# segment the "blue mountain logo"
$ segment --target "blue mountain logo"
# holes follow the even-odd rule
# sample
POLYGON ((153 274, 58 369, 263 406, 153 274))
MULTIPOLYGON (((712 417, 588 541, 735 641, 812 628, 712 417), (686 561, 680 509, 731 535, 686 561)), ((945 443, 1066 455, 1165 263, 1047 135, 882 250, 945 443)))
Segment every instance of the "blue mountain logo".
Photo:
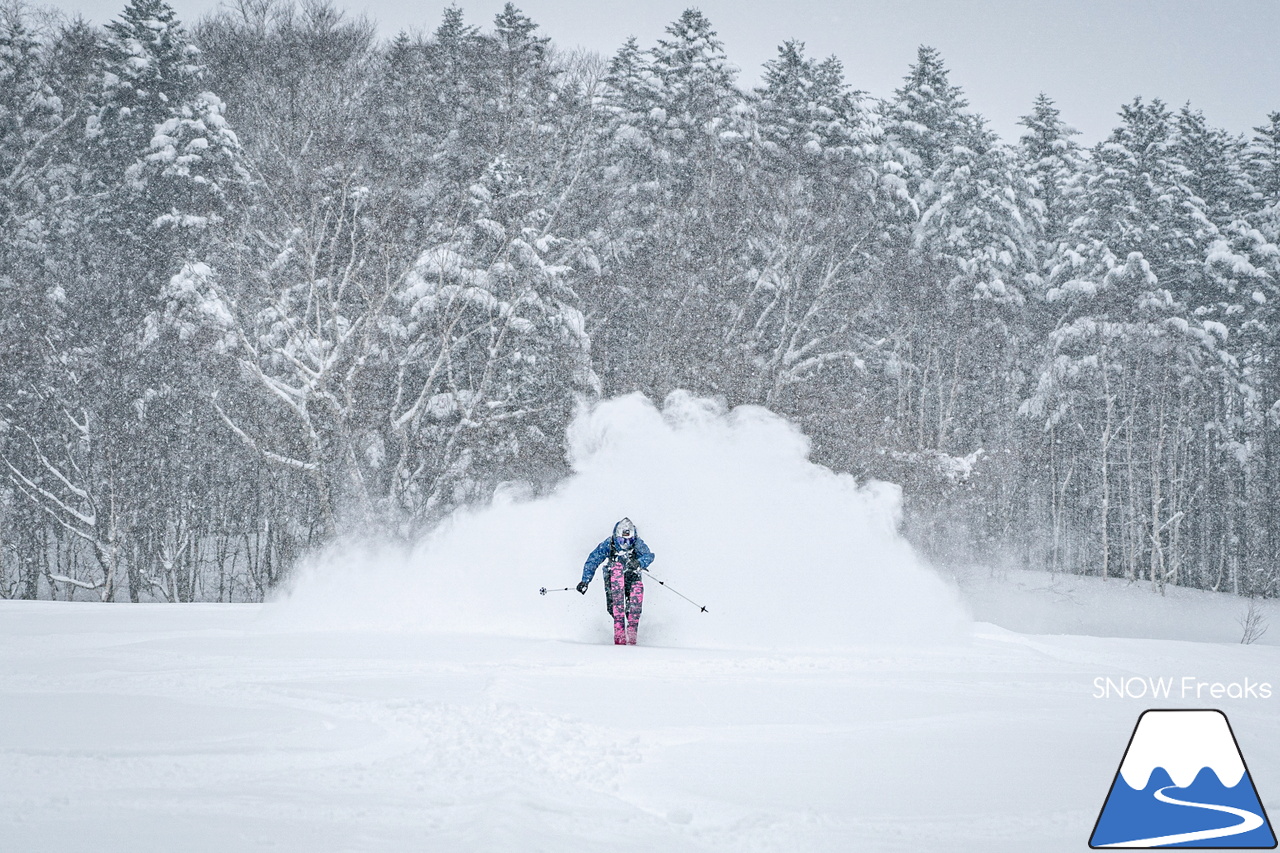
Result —
POLYGON ((1169 847, 1192 848, 1272 849, 1278 844, 1225 714, 1216 710, 1146 710, 1139 718, 1090 839, 1090 848, 1152 849, 1169 847))

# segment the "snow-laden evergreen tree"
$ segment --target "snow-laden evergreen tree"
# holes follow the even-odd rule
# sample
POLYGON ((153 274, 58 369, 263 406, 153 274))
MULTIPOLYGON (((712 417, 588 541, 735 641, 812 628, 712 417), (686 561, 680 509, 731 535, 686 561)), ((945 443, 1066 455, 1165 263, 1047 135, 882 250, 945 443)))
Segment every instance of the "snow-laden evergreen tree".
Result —
POLYGON ((956 145, 934 173, 932 182, 919 194, 922 210, 915 236, 916 249, 950 270, 946 291, 958 298, 1021 304, 1028 289, 1037 287, 1035 238, 1041 229, 1032 187, 1027 183, 1010 151, 999 145, 993 134, 971 136, 971 145, 956 145))
POLYGON ((868 146, 878 140, 879 133, 862 103, 863 93, 854 90, 845 82, 842 64, 834 56, 820 61, 806 56, 803 42, 787 41, 780 47, 776 58, 766 62, 763 84, 756 92, 757 132, 763 149, 798 164, 806 162, 819 163, 837 161, 853 156, 869 154, 868 146))
MULTIPOLYGON (((593 179, 606 199, 599 208, 601 255, 621 260, 643 251, 646 235, 664 207, 661 164, 666 156, 654 124, 662 114, 659 104, 661 83, 653 71, 650 53, 641 49, 635 37, 629 37, 610 60, 593 106, 599 122, 599 168, 593 179)), ((614 292, 602 298, 606 302, 616 302, 618 293, 614 292)))
MULTIPOLYGON (((1187 106, 1179 110, 1172 154, 1182 169, 1182 184, 1203 204, 1205 213, 1214 225, 1214 232, 1205 230, 1204 280, 1191 292, 1190 301, 1196 315, 1223 324, 1235 340, 1244 327, 1251 324, 1259 304, 1256 297, 1266 286, 1267 271, 1275 247, 1256 226, 1257 219, 1248 215, 1259 199, 1247 169, 1245 140, 1208 125, 1202 113, 1187 106)), ((1238 354, 1243 352, 1237 345, 1231 349, 1238 354)))
POLYGON ((709 142, 713 144, 727 134, 732 134, 735 110, 741 102, 741 95, 734 85, 738 70, 729 60, 709 20, 699 11, 690 8, 666 29, 669 38, 661 38, 652 50, 650 67, 660 86, 658 111, 651 116, 656 137, 673 153, 673 159, 679 162, 682 153, 697 150, 709 142))
POLYGON ((1256 128, 1253 140, 1245 146, 1243 155, 1251 193, 1237 203, 1246 212, 1226 225, 1206 255, 1206 270, 1212 280, 1201 313, 1228 328, 1241 379, 1223 395, 1223 412, 1218 421, 1231 460, 1240 463, 1242 480, 1229 496, 1238 499, 1238 518, 1223 518, 1235 548, 1222 547, 1231 589, 1272 596, 1280 590, 1280 574, 1275 571, 1274 555, 1280 550, 1280 525, 1274 524, 1274 508, 1280 500, 1280 371, 1280 194, 1276 190, 1280 145, 1280 114, 1271 114, 1268 124, 1256 128))
POLYGON ((640 51, 634 39, 628 40, 611 61, 601 102, 613 121, 612 140, 619 147, 614 161, 627 172, 622 179, 634 186, 652 183, 651 189, 661 189, 664 205, 689 198, 704 188, 698 180, 723 157, 725 146, 741 141, 745 135, 742 125, 743 96, 734 84, 738 69, 730 63, 709 20, 697 10, 688 10, 665 30, 668 36, 647 51, 640 51), (628 163, 631 154, 642 154, 641 164, 628 163))
POLYGON ((610 61, 599 98, 599 108, 607 120, 605 148, 608 161, 604 178, 631 194, 643 191, 656 200, 656 186, 652 185, 660 160, 660 145, 653 124, 660 115, 660 82, 653 70, 650 55, 641 50, 636 39, 630 36, 610 61))
POLYGON ((1222 227, 1239 217, 1247 210, 1254 191, 1246 172, 1244 160, 1245 140, 1209 125, 1201 111, 1191 109, 1188 104, 1178 111, 1172 155, 1185 170, 1183 180, 1187 190, 1204 202, 1205 212, 1216 226, 1222 227))
POLYGON ((549 61, 550 37, 540 34, 538 25, 509 1, 495 18, 492 38, 499 95, 497 107, 508 114, 526 108, 545 98, 558 71, 549 61))
POLYGON ((1245 155, 1247 171, 1258 194, 1259 207, 1269 207, 1280 203, 1280 112, 1273 112, 1268 115, 1266 123, 1254 128, 1254 134, 1247 147, 1245 155))
POLYGON ((7 238, 0 245, 0 253, 39 247, 45 226, 33 209, 41 207, 41 195, 45 193, 43 172, 56 152, 57 134, 63 123, 63 107, 46 78, 41 46, 18 9, 6 9, 0 17, 0 189, 0 226, 7 238))
POLYGON ((12 342, 39 340, 44 329, 28 327, 25 334, 18 330, 43 299, 38 272, 46 266, 41 257, 48 255, 50 235, 59 229, 57 210, 61 198, 69 192, 73 174, 60 159, 65 140, 63 134, 72 119, 66 117, 63 103, 50 84, 47 51, 33 33, 20 6, 0 11, 0 268, 4 295, 10 300, 1 323, 17 323, 5 337, 12 342))
POLYGON ((462 10, 451 5, 445 9, 440 25, 429 37, 411 37, 403 31, 379 53, 379 82, 364 93, 369 115, 372 168, 378 173, 396 172, 401 178, 388 188, 395 200, 388 199, 415 228, 432 213, 419 207, 426 198, 437 197, 445 190, 440 182, 448 175, 450 204, 456 204, 459 195, 490 156, 494 144, 491 120, 486 120, 482 102, 497 81, 484 75, 483 40, 478 27, 466 24, 462 10))
POLYGON ((961 88, 950 83, 949 74, 937 50, 921 46, 915 64, 886 110, 885 131, 908 153, 908 179, 921 214, 913 239, 918 250, 949 267, 945 289, 960 297, 1019 302, 1023 299, 1024 275, 1035 270, 1029 266, 1029 239, 1038 229, 1038 222, 1026 220, 1036 214, 1028 186, 1014 167, 1014 161, 979 116, 969 113, 961 88))
POLYGON ((1250 527, 1253 532, 1250 541, 1263 559, 1253 563, 1264 575, 1257 578, 1252 587, 1272 595, 1280 594, 1280 573, 1275 570, 1274 555, 1280 551, 1280 526, 1277 522, 1275 509, 1280 503, 1280 247, 1280 226, 1280 200, 1267 206, 1257 220, 1260 224, 1259 231, 1270 247, 1265 254, 1266 280, 1253 282, 1263 285, 1247 295, 1253 303, 1251 322, 1241 334, 1250 344, 1244 367, 1250 386, 1257 389, 1256 407, 1261 416, 1255 432, 1262 439, 1254 444, 1255 475, 1258 486, 1257 502, 1249 507, 1258 513, 1250 527))
POLYGON ((1040 255, 1042 262, 1047 262, 1064 238, 1079 206, 1078 178, 1084 170, 1085 155, 1074 138, 1079 132, 1065 123, 1052 99, 1042 93, 1037 98, 1030 114, 1021 118, 1019 123, 1028 129, 1019 140, 1018 157, 1042 208, 1041 220, 1042 224, 1040 255))
POLYGON ((642 389, 659 396, 700 381, 716 387, 723 363, 723 331, 715 307, 733 272, 716 268, 729 247, 741 244, 748 184, 743 177, 750 130, 745 98, 734 84, 736 74, 707 18, 691 9, 667 28, 667 37, 642 53, 629 41, 613 60, 601 102, 610 121, 605 131, 603 178, 611 191, 614 209, 600 235, 600 256, 628 260, 609 269, 587 296, 588 316, 604 324, 596 338, 609 359, 601 374, 609 391, 642 389), (689 333, 677 340, 650 321, 653 316, 669 316, 689 333), (615 373, 613 367, 637 366, 615 373))
MULTIPOLYGON (((238 162, 239 142, 224 118, 225 105, 216 95, 204 90, 199 55, 173 11, 163 0, 132 0, 118 20, 111 22, 102 106, 91 127, 104 183, 117 185, 129 219, 152 214, 148 225, 172 229, 203 229, 220 217, 230 185, 243 175, 238 162)), ((135 240, 136 233, 122 228, 121 239, 135 240)))
MULTIPOLYGON (((1184 168, 1178 157, 1173 116, 1160 100, 1145 102, 1139 98, 1121 108, 1122 124, 1093 153, 1093 165, 1086 179, 1087 207, 1072 231, 1074 241, 1106 242, 1116 257, 1138 250, 1154 264, 1185 273, 1187 264, 1198 264, 1197 242, 1211 236, 1214 226, 1208 218, 1204 202, 1186 184, 1184 168)), ((1185 281, 1188 277, 1181 273, 1176 278, 1185 281)))
POLYGON ((199 536, 198 509, 202 486, 186 461, 207 448, 208 408, 200 393, 201 358, 159 322, 164 287, 183 262, 207 262, 235 195, 246 181, 239 141, 225 119, 223 101, 206 88, 199 53, 172 8, 160 0, 132 0, 109 29, 102 101, 93 128, 102 201, 113 214, 101 224, 120 243, 104 252, 127 265, 116 268, 113 284, 122 289, 118 329, 123 351, 136 358, 136 369, 122 363, 112 403, 128 402, 130 409, 116 411, 111 429, 131 436, 120 457, 130 475, 138 475, 149 458, 153 474, 131 486, 132 502, 141 516, 131 520, 128 532, 134 554, 129 566, 130 596, 136 600, 141 585, 170 600, 192 600, 193 543, 199 536))
POLYGON ((421 39, 413 39, 402 29, 382 51, 378 85, 374 87, 369 99, 370 120, 380 128, 371 141, 371 166, 377 170, 404 168, 406 181, 421 180, 423 156, 413 157, 413 153, 429 146, 425 116, 428 99, 428 87, 424 85, 424 45, 421 39))
POLYGON ((433 150, 439 152, 445 142, 452 141, 456 147, 479 146, 487 153, 482 131, 472 131, 471 126, 478 108, 474 98, 484 89, 482 60, 483 40, 479 28, 465 23, 462 10, 454 5, 445 10, 440 24, 423 47, 424 68, 418 78, 428 104, 424 117, 427 133, 433 135, 433 150))
POLYGON ((922 45, 918 50, 916 63, 912 65, 903 83, 886 105, 884 119, 885 132, 899 143, 909 158, 905 165, 911 191, 918 194, 925 183, 932 180, 935 173, 956 144, 972 145, 974 136, 982 133, 980 125, 970 112, 961 87, 951 84, 949 73, 938 50, 922 45))
POLYGON ((1230 513, 1234 518, 1222 518, 1233 539, 1223 550, 1227 576, 1224 580, 1234 593, 1273 595, 1280 589, 1272 558, 1278 541, 1270 510, 1278 498, 1276 448, 1280 433, 1280 340, 1276 306, 1280 304, 1280 250, 1273 230, 1253 228, 1246 220, 1236 220, 1225 226, 1206 254, 1205 267, 1209 283, 1204 301, 1195 311, 1206 326, 1224 329, 1233 365, 1219 391, 1216 412, 1206 425, 1222 450, 1218 484, 1227 501, 1235 504, 1230 513))
MULTIPOLYGON (((1079 133, 1064 121, 1052 99, 1042 93, 1035 100, 1032 112, 1021 119, 1019 123, 1027 129, 1018 142, 1017 157, 1022 173, 1028 182, 1038 215, 1031 217, 1029 223, 1039 228, 1035 236, 1035 269, 1040 277, 1040 285, 1029 289, 1025 310, 1026 340, 1019 361, 1034 363, 1043 356, 1043 346, 1059 319, 1058 306, 1045 300, 1043 283, 1058 260, 1068 238, 1071 225, 1081 211, 1086 155, 1074 138, 1079 133)), ((1025 456, 1030 465, 1052 468, 1055 459, 1049 454, 1039 458, 1035 452, 1049 450, 1038 442, 1029 440, 1025 456)), ((1051 514, 1058 509, 1057 503, 1050 500, 1051 514)), ((1029 474, 1026 481, 1031 482, 1035 475, 1029 474)))
MULTIPOLYGON (((1037 253, 1041 211, 1013 152, 987 133, 972 133, 967 144, 956 144, 919 192, 920 218, 913 235, 910 271, 927 287, 918 293, 930 303, 916 315, 909 352, 914 355, 905 384, 934 423, 916 421, 915 449, 902 451, 925 472, 917 488, 933 491, 945 519, 981 506, 998 507, 1002 517, 1017 509, 1016 489, 1001 481, 1015 476, 1007 458, 1022 446, 1006 413, 1015 410, 1025 377, 1022 365, 1035 347, 1028 303, 1042 291, 1037 253), (972 472, 960 482, 950 473, 957 464, 972 472)), ((981 514, 951 531, 945 521, 935 527, 945 540, 966 534, 976 546, 999 541, 1001 524, 984 523, 981 514)))
MULTIPOLYGON (((1020 165, 1029 182, 1040 211, 1036 250, 1038 272, 1046 279, 1065 248, 1071 225, 1081 211, 1087 155, 1073 138, 1079 133, 1067 124, 1052 99, 1042 93, 1036 99, 1031 113, 1019 120, 1026 131, 1019 140, 1017 152, 1020 165)), ((1046 565, 1055 572, 1066 563, 1064 540, 1066 523, 1064 506, 1059 488, 1061 478, 1059 446, 1053 428, 1043 432, 1033 429, 1023 442, 1024 451, 1016 459, 1025 469, 1020 490, 1026 514, 1020 524, 1049 527, 1046 565)), ((1042 360, 1051 335, 1060 318, 1060 304, 1046 300, 1043 286, 1029 297, 1025 312, 1027 341, 1021 356, 1021 370, 1042 360)), ((1066 482, 1074 475, 1069 468, 1066 482)))
MULTIPOLYGON (((67 240, 75 241, 83 213, 75 207, 83 182, 81 127, 86 115, 84 89, 101 85, 97 77, 88 81, 81 66, 95 62, 100 43, 80 22, 56 31, 44 27, 38 34, 23 6, 11 6, 0 12, 0 275, 6 272, 29 293, 47 290, 52 301, 61 303, 66 283, 57 284, 56 258, 67 240)), ((32 332, 29 338, 41 339, 45 332, 32 332)), ((20 317, 22 312, 5 312, 12 318, 20 317)))
POLYGON ((1021 377, 1016 367, 1026 344, 1025 303, 1028 293, 1037 290, 1036 241, 1040 229, 1039 212, 1032 190, 1012 152, 1000 144, 980 116, 972 114, 936 50, 923 46, 903 85, 885 107, 885 133, 903 152, 903 171, 915 215, 898 231, 902 245, 883 279, 894 320, 887 324, 884 401, 889 454, 899 464, 881 474, 908 483, 913 492, 925 493, 941 510, 928 525, 938 542, 983 536, 984 522, 951 528, 947 522, 969 511, 965 502, 994 502, 999 495, 974 492, 991 481, 985 460, 999 457, 1014 444, 1007 420, 996 414, 1011 409, 1021 377), (958 463, 967 471, 981 463, 963 483, 949 475, 958 463))
POLYGON ((615 121, 615 131, 627 136, 637 136, 644 122, 648 120, 650 111, 656 103, 658 92, 658 80, 652 70, 648 54, 640 49, 638 40, 633 36, 628 38, 611 59, 604 80, 606 86, 601 96, 601 106, 615 121))

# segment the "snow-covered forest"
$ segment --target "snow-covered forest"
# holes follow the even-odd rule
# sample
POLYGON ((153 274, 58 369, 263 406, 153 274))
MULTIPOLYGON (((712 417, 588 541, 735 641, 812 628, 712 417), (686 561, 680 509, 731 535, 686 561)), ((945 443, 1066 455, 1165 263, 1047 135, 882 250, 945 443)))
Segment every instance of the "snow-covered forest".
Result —
POLYGON ((164 0, 132 0, 105 29, 10 1, 0 33, 0 596, 116 600, 259 601, 306 551, 351 534, 411 540, 449 511, 514 482, 534 494, 566 473, 564 431, 580 403, 638 391, 657 401, 677 389, 768 408, 802 427, 823 466, 903 485, 907 537, 938 562, 966 559, 1266 597, 1280 592, 1280 111, 1243 138, 1212 127, 1197 109, 1139 96, 1121 106, 1109 138, 1086 149, 1047 93, 1028 106, 1021 139, 1000 140, 972 110, 938 52, 922 46, 896 92, 861 93, 836 58, 809 57, 799 41, 782 44, 756 89, 744 89, 709 20, 688 10, 655 45, 628 41, 611 57, 565 52, 513 5, 482 26, 454 7, 420 34, 380 41, 373 26, 321 1, 247 0, 196 22, 180 22, 164 0))

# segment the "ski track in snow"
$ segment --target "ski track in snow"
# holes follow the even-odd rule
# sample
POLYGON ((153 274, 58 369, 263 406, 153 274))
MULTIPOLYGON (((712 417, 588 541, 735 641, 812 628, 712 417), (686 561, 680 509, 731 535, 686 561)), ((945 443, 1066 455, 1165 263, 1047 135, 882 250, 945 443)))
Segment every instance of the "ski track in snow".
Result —
MULTIPOLYGON (((0 848, 25 853, 259 851, 314 853, 370 851, 779 851, 1074 851, 1083 849, 1142 703, 1091 699, 1094 676, 1146 671, 1154 658, 1211 676, 1233 666, 1258 675, 1280 671, 1278 648, 1019 634, 982 624, 968 644, 914 648, 868 647, 837 652, 614 646, 542 639, 379 632, 291 632, 265 627, 255 606, 108 606, 0 601, 0 848)), ((1280 724, 1273 701, 1225 703, 1264 798, 1280 784, 1280 724)))

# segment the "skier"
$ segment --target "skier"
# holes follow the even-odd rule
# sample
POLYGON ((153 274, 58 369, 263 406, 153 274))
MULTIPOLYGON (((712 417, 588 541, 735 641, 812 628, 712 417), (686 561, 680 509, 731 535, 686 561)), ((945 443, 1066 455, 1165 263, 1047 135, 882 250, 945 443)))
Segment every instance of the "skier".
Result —
POLYGON ((616 645, 636 644, 638 624, 643 602, 643 585, 640 572, 648 568, 655 558, 653 553, 637 535, 635 526, 629 518, 624 518, 615 525, 613 534, 594 549, 586 560, 581 581, 575 588, 584 595, 597 570, 602 564, 606 566, 606 607, 614 621, 614 641, 616 645))

